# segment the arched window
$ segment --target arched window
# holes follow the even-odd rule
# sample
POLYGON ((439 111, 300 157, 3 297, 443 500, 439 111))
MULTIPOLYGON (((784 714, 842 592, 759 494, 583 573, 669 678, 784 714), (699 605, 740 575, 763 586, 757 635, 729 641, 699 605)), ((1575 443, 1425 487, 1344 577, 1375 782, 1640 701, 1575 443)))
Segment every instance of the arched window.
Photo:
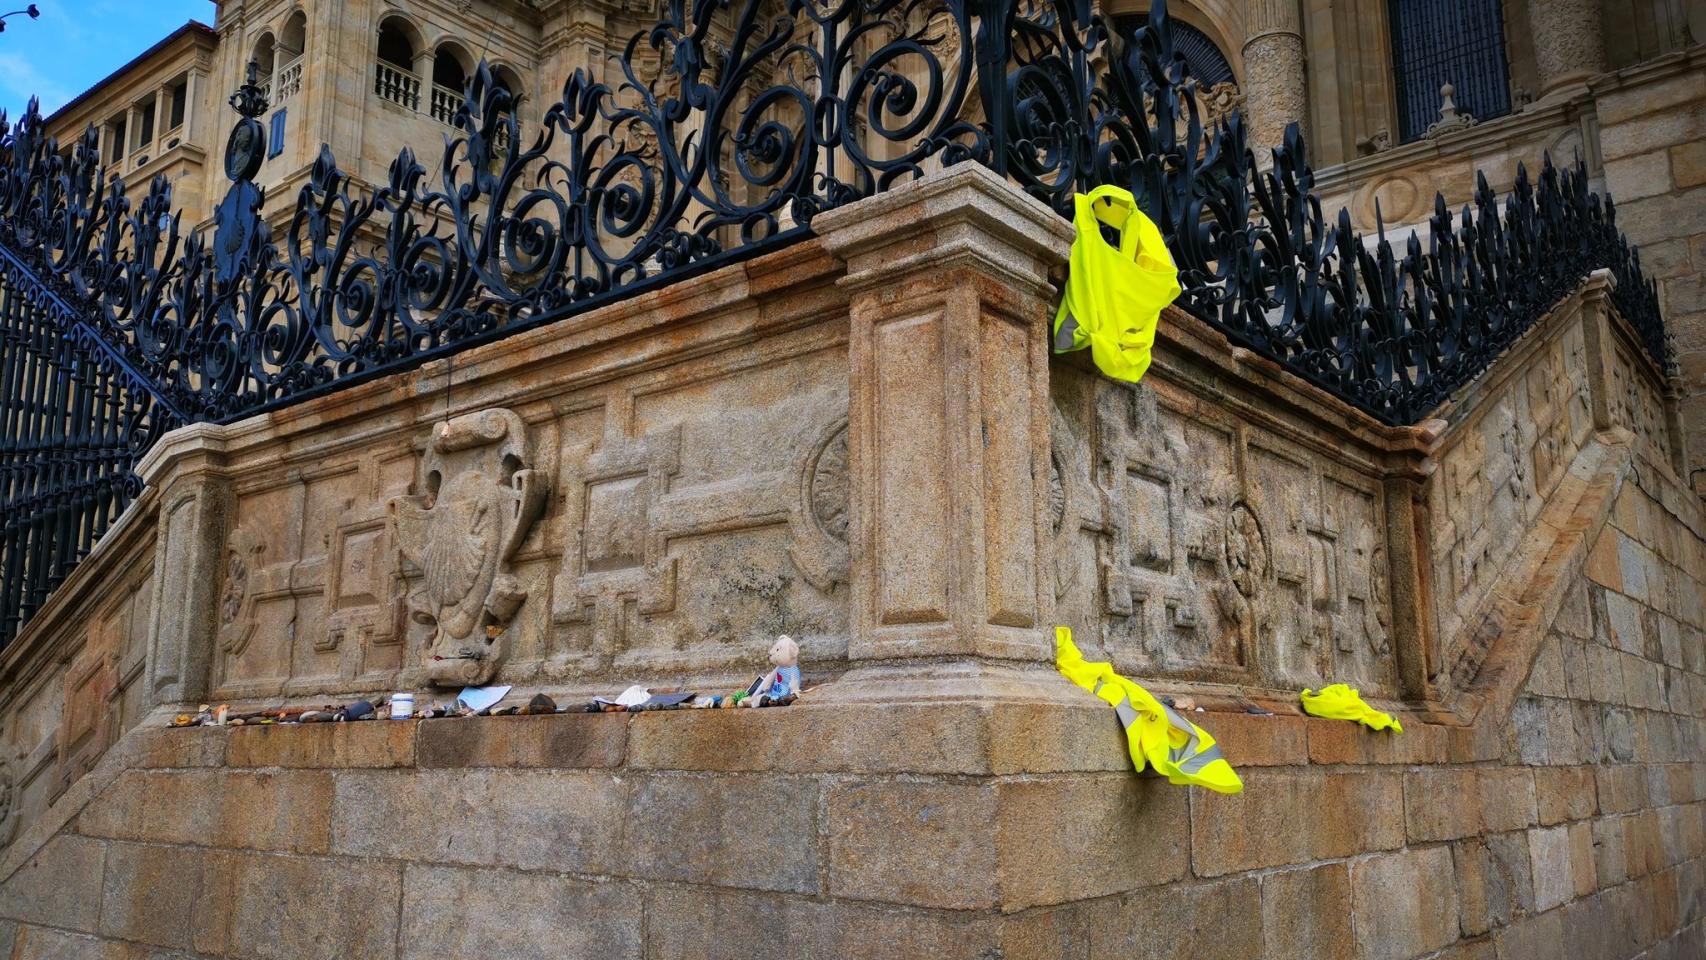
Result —
MULTIPOLYGON (((1171 25, 1175 51, 1184 58, 1190 75, 1204 88, 1236 83, 1235 75, 1226 56, 1212 38, 1203 30, 1172 17, 1171 25)), ((1128 38, 1147 23, 1148 13, 1119 16, 1115 20, 1115 29, 1123 36, 1128 38)))
POLYGON ((271 81, 273 76, 276 64, 276 48, 275 39, 272 33, 268 32, 262 35, 256 42, 251 58, 258 66, 261 86, 270 94, 271 81))
POLYGON ((301 90, 303 64, 302 58, 305 47, 306 16, 299 9, 287 19, 277 42, 278 71, 272 102, 276 105, 284 102, 301 90))
POLYGON ((381 98, 413 110, 419 110, 421 78, 414 72, 415 53, 423 47, 414 29, 402 17, 392 16, 381 21, 377 39, 374 91, 381 98))
POLYGON ((514 104, 524 91, 524 87, 519 76, 509 67, 495 64, 492 69, 494 85, 505 90, 511 94, 511 103, 514 104))
POLYGON ((306 17, 304 11, 296 10, 286 21, 277 43, 281 57, 286 60, 293 59, 300 56, 305 50, 306 17))
POLYGON ((431 113, 434 119, 447 124, 452 123, 462 102, 469 69, 467 55, 458 45, 446 41, 436 49, 433 62, 432 79, 431 113))
POLYGON ((380 60, 410 71, 414 70, 415 46, 411 36, 412 32, 405 22, 395 17, 385 20, 380 26, 377 51, 380 60))

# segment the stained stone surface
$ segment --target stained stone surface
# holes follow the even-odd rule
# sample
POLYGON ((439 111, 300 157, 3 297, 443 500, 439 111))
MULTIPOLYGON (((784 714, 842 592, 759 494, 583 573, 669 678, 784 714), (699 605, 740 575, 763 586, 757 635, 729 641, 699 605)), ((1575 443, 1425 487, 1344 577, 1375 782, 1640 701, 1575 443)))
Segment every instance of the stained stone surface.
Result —
MULTIPOLYGON (((976 166, 821 220, 818 241, 419 370, 230 427, 194 427, 172 436, 142 465, 152 489, 7 653, 0 711, 7 848, 0 855, 0 938, 17 956, 440 957, 494 943, 503 956, 1520 957, 1567 942, 1603 958, 1695 956, 1706 938, 1706 510, 1677 473, 1675 400, 1609 306, 1605 277, 1590 279, 1430 424, 1397 429, 1373 423, 1176 312, 1165 316, 1151 373, 1135 391, 1042 350, 1048 268, 1065 250, 1056 218, 976 166), (166 730, 188 691, 243 703, 320 702, 425 684, 434 631, 461 603, 447 592, 426 613, 409 599, 472 569, 471 584, 515 583, 466 607, 505 638, 495 679, 566 702, 638 681, 725 689, 746 683, 777 631, 800 638, 811 693, 786 709, 599 714, 166 730), (1160 694, 1191 697, 1246 784, 1230 798, 1133 775, 1116 718, 1047 663, 1052 623, 1160 694), (457 542, 478 565, 403 549, 386 505, 403 496, 427 512, 466 469, 516 491, 520 470, 541 471, 551 493, 511 550, 494 568, 481 535, 457 542), (1347 681, 1404 720, 1401 737, 1300 715, 1298 688, 1347 681), (517 452, 460 468, 428 455, 442 424, 495 411, 517 452)), ((470 432, 470 457, 502 450, 470 432)))

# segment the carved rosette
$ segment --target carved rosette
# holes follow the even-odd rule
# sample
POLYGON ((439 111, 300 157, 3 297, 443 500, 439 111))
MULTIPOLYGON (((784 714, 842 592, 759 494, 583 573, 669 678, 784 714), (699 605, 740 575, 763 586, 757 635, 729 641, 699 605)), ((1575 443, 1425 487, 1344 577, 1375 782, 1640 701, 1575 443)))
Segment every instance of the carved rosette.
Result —
POLYGON ((800 472, 799 493, 792 514, 790 556, 803 577, 816 588, 828 592, 848 579, 849 490, 848 427, 846 418, 838 418, 827 425, 806 448, 800 472))
POLYGON ((227 545, 220 598, 218 636, 221 649, 231 656, 240 655, 254 635, 257 625, 255 613, 255 580, 261 569, 266 545, 254 532, 246 528, 239 528, 230 535, 227 545))
POLYGON ((506 648, 505 631, 527 594, 509 568, 512 558, 543 510, 549 481, 534 468, 523 421, 511 410, 491 409, 450 419, 435 429, 422 466, 426 494, 395 499, 389 505, 399 553, 418 571, 418 582, 409 597, 410 619, 433 629, 422 652, 426 680, 441 687, 487 683, 496 673, 506 648))

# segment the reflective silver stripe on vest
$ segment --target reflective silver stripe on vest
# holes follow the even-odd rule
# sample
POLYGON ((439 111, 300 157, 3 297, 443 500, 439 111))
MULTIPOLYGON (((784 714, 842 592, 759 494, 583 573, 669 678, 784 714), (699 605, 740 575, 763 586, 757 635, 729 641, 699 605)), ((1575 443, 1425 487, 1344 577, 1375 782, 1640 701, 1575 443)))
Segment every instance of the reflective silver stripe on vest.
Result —
POLYGON ((1128 730, 1138 719, 1138 714, 1127 695, 1115 708, 1116 712, 1123 726, 1128 730))
POLYGON ((1073 348, 1075 332, 1079 324, 1069 311, 1066 316, 1062 319, 1054 339, 1054 351, 1059 352, 1067 352, 1073 348))
MULTIPOLYGON (((1127 730, 1138 720, 1138 714, 1131 702, 1128 695, 1122 698, 1121 702, 1113 707, 1123 727, 1127 730)), ((1095 688, 1093 692, 1099 696, 1100 691, 1105 683, 1104 679, 1098 678, 1095 688)))
MULTIPOLYGON (((1210 763, 1224 758, 1218 744, 1197 752, 1201 746, 1201 739, 1195 727, 1166 705, 1161 704, 1171 725, 1188 733, 1190 739, 1183 747, 1169 749, 1169 760, 1176 765, 1180 772, 1189 775, 1197 774, 1210 763)), ((1127 695, 1114 708, 1123 727, 1128 730, 1137 722, 1139 715, 1127 695)), ((1098 679, 1094 692, 1098 695, 1106 681, 1098 679)))
POLYGON ((1182 774, 1196 774, 1213 761, 1224 758, 1218 744, 1198 753, 1202 741, 1195 727, 1163 703, 1163 708, 1170 723, 1189 734, 1189 740, 1183 747, 1169 749, 1169 758, 1178 768, 1182 774))

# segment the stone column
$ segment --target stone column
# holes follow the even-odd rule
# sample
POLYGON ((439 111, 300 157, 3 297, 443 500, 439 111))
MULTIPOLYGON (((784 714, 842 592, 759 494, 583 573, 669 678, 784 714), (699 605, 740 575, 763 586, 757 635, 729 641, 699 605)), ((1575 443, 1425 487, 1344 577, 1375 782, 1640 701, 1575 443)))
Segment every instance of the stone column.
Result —
POLYGON ((1605 71, 1606 63, 1600 16, 1600 6, 1597 0, 1528 0, 1528 10, 1540 83, 1539 96, 1544 97, 1556 91, 1584 81, 1605 71))
POLYGON ((1307 93, 1302 22, 1297 0, 1250 0, 1247 9, 1247 38, 1242 49, 1245 68, 1244 98, 1250 145, 1259 152, 1282 144, 1286 127, 1293 122, 1304 125, 1307 119, 1307 93))
POLYGON ((137 473, 148 486, 161 491, 146 669, 150 703, 194 703, 207 695, 219 620, 219 599, 224 580, 228 516, 232 507, 232 488, 224 467, 223 427, 198 423, 172 432, 156 444, 137 466, 137 473))
POLYGON ((1043 661, 1053 656, 1046 619, 1053 597, 1040 546, 1045 543, 1049 434, 1047 333, 1055 298, 1047 274, 1066 259, 1072 231, 1067 221, 983 167, 970 163, 815 218, 814 227, 831 251, 846 261, 851 314, 849 447, 852 622, 849 656, 854 662, 1043 661))

